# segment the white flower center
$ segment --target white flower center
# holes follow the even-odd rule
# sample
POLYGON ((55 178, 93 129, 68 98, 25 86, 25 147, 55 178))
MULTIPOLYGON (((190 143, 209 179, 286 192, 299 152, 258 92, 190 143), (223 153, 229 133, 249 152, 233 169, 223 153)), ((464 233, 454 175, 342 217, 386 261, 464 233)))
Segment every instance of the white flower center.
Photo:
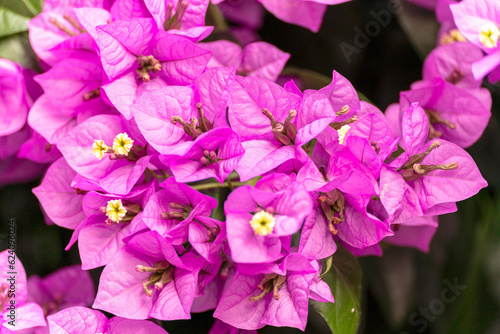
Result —
POLYGON ((111 220, 117 223, 119 223, 122 218, 126 215, 127 211, 123 205, 120 199, 116 200, 112 200, 108 201, 106 209, 106 216, 111 220))
POLYGON ((92 152, 97 158, 102 159, 104 156, 104 152, 105 154, 108 150, 108 147, 104 142, 103 140, 94 140, 94 142, 92 146, 92 152))
POLYGON ((269 234, 273 231, 275 224, 275 220, 274 216, 266 211, 262 210, 254 214, 250 222, 250 224, 256 234, 265 236, 269 234))
POLYGON ((123 155, 127 156, 131 149, 134 141, 125 133, 120 133, 115 137, 112 148, 115 154, 119 155, 123 155))
POLYGON ((498 41, 500 38, 500 30, 494 23, 490 22, 489 22, 482 27, 479 33, 479 39, 482 44, 486 47, 489 48, 493 48, 497 47, 498 43, 498 41))
POLYGON ((343 145, 344 139, 347 132, 351 127, 348 125, 343 125, 338 131, 337 129, 338 135, 338 139, 340 144, 343 145))

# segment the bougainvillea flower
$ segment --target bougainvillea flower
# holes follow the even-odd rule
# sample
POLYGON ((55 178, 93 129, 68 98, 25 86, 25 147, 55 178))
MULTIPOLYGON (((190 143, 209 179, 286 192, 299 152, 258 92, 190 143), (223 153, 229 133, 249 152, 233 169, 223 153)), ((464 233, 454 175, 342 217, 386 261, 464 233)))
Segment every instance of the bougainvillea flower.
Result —
POLYGON ((260 180, 254 188, 248 185, 240 187, 231 192, 225 204, 227 236, 232 258, 235 262, 248 263, 261 263, 273 261, 283 256, 281 252, 282 247, 289 247, 284 237, 292 235, 300 229, 304 220, 312 211, 312 199, 302 184, 295 182, 294 177, 281 174, 272 174, 260 180))
POLYGON ((103 68, 108 77, 110 82, 102 86, 107 98, 128 120, 132 117, 129 107, 133 103, 138 86, 144 85, 153 78, 158 78, 172 85, 183 85, 190 84, 202 74, 211 56, 209 51, 199 47, 192 42, 183 38, 158 29, 153 19, 132 19, 118 21, 97 27, 98 41, 103 68))
POLYGON ((108 192, 120 195, 127 194, 141 177, 148 164, 151 157, 147 153, 145 140, 133 123, 127 122, 120 116, 106 115, 98 115, 88 119, 69 131, 59 143, 58 147, 68 163, 77 173, 91 180, 98 182, 101 187, 108 192), (125 148, 124 152, 118 151, 111 148, 115 140, 125 148), (102 158, 97 152, 101 149, 106 153, 102 158))
POLYGON ((51 334, 81 333, 97 333, 120 334, 148 333, 153 334, 168 334, 165 330, 153 322, 145 320, 135 320, 118 317, 114 317, 108 320, 106 316, 99 311, 84 307, 76 306, 61 311, 48 317, 48 324, 51 334))
POLYGON ((27 301, 27 287, 26 274, 23 265, 15 253, 11 250, 6 250, 0 253, 0 276, 1 280, 0 287, 0 329, 1 333, 11 334, 18 330, 26 329, 39 326, 46 326, 46 322, 44 316, 42 308, 38 304, 27 301))
POLYGON ((477 92, 470 89, 466 90, 460 88, 442 79, 437 78, 429 82, 422 82, 415 86, 409 91, 401 92, 400 99, 400 119, 402 119, 404 111, 409 108, 411 103, 416 102, 425 110, 431 125, 429 135, 429 139, 434 138, 441 138, 452 142, 464 148, 468 147, 478 140, 485 128, 491 115, 491 95, 486 91, 482 94, 483 88, 477 92))
POLYGON ((500 66, 500 20, 498 16, 500 12, 500 5, 497 1, 477 0, 464 0, 459 3, 450 5, 451 10, 457 26, 461 33, 466 39, 486 52, 489 55, 476 62, 472 66, 472 70, 476 79, 481 79, 487 74, 500 66))
POLYGON ((295 327, 304 330, 307 322, 308 308, 308 302, 310 298, 324 302, 334 302, 329 287, 318 276, 319 266, 316 260, 311 261, 299 253, 292 253, 283 259, 280 264, 262 265, 240 265, 228 288, 221 299, 213 316, 235 327, 248 330, 258 329, 266 325, 295 327))
POLYGON ((196 79, 193 86, 169 86, 162 82, 154 82, 155 87, 144 85, 139 88, 135 102, 131 107, 135 119, 141 131, 149 143, 159 152, 163 154, 169 154, 176 144, 194 140, 201 134, 214 128, 227 127, 226 112, 230 88, 234 79, 234 68, 215 68, 209 69, 196 79))
POLYGON ((56 224, 63 227, 71 229, 75 229, 86 217, 82 210, 83 192, 72 187, 71 182, 77 173, 70 167, 64 158, 60 158, 50 166, 40 186, 33 189, 33 193, 36 195, 48 217, 56 224))
POLYGON ((111 81, 128 70, 137 70, 138 75, 142 80, 147 82, 152 75, 156 74, 171 84, 188 84, 193 82, 203 71, 210 58, 210 52, 199 47, 185 39, 157 29, 156 25, 152 19, 132 19, 128 20, 122 20, 97 27, 98 41, 103 68, 111 81))
POLYGON ((22 68, 12 61, 5 59, 0 59, 0 89, 2 92, 0 99, 0 136, 3 136, 11 134, 21 129, 26 122, 27 113, 30 106, 29 98, 26 92, 26 87, 22 68))
POLYGON ((118 252, 106 266, 101 276, 98 292, 93 307, 101 309, 116 315, 132 319, 145 319, 151 317, 162 320, 189 319, 191 306, 197 289, 198 274, 206 260, 188 251, 179 258, 174 247, 157 233, 153 231, 136 235, 118 252))
POLYGON ((426 141, 425 130, 429 128, 425 111, 419 106, 414 104, 404 112, 402 126, 402 138, 406 145, 406 151, 390 164, 414 190, 421 206, 422 210, 427 210, 436 205, 463 200, 475 194, 482 188, 487 185, 470 155, 457 145, 441 139, 426 141))
POLYGON ((238 44, 225 40, 218 41, 197 44, 212 52, 212 57, 208 63, 208 67, 216 67, 223 66, 228 67, 237 66, 237 74, 244 76, 255 76, 271 80, 275 82, 291 55, 280 50, 271 44, 261 41, 248 44, 242 49, 238 44))
POLYGON ((479 88, 481 85, 481 81, 474 78, 472 74, 472 63, 482 58, 483 54, 481 50, 470 43, 462 42, 457 42, 443 45, 436 48, 426 58, 423 69, 423 80, 431 80, 435 78, 441 78, 461 88, 479 88))
POLYGON ((221 128, 219 129, 214 129, 200 135, 194 142, 186 143, 188 145, 178 145, 177 149, 173 149, 169 155, 160 156, 160 160, 170 168, 177 181, 182 182, 193 182, 213 177, 220 182, 223 183, 226 178, 234 169, 243 156, 244 150, 236 133, 229 128, 221 128))
POLYGON ((497 1, 479 0, 464 0, 459 3, 450 5, 451 10, 456 24, 463 36, 472 43, 482 49, 488 54, 496 53, 500 48, 498 42, 500 37, 498 26, 500 22, 498 15, 500 11, 500 5, 497 1))
POLYGON ((80 256, 82 263, 82 269, 86 270, 96 268, 107 264, 116 252, 125 245, 123 238, 128 235, 133 227, 141 217, 141 213, 149 198, 156 190, 157 183, 154 182, 148 185, 140 185, 135 187, 125 196, 118 196, 111 194, 102 194, 99 192, 91 191, 84 196, 82 206, 85 213, 88 217, 79 224, 74 233, 66 249, 69 249, 77 239, 80 256))

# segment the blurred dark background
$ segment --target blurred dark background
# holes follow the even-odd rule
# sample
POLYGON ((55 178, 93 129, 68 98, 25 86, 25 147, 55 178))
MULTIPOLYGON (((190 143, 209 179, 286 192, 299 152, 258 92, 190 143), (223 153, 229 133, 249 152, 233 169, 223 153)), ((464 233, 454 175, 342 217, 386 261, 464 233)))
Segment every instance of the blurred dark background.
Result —
MULTIPOLYGON (((498 195, 500 188, 500 135, 498 129, 498 119, 500 111, 500 84, 492 85, 485 82, 493 97, 492 118, 482 138, 468 150, 475 160, 489 186, 473 198, 460 203, 458 212, 440 217, 440 225, 427 254, 409 248, 387 247, 382 258, 370 257, 360 259, 364 274, 362 318, 359 333, 381 334, 434 333, 480 333, 493 334, 500 333, 500 202, 498 195), (441 303, 443 290, 453 283, 462 286, 453 302, 441 303)), ((319 34, 314 34, 303 28, 284 23, 267 14, 259 33, 262 39, 273 44, 292 55, 288 65, 311 70, 329 77, 334 69, 351 81, 355 88, 382 110, 399 100, 399 92, 409 89, 411 83, 420 79, 423 60, 435 45, 435 37, 439 27, 432 12, 401 1, 402 7, 398 15, 392 15, 390 23, 368 42, 367 46, 352 54, 349 63, 340 47, 343 42, 354 46, 355 28, 364 29, 366 24, 374 20, 372 13, 388 9, 388 1, 376 0, 355 0, 349 3, 329 7, 319 34)), ((5 237, 8 218, 13 218, 18 222, 17 252, 29 275, 36 274, 44 276, 63 266, 80 262, 76 245, 69 251, 63 251, 73 232, 56 226, 47 226, 37 200, 30 190, 39 184, 39 180, 26 184, 0 187, 0 222, 5 237)), ((163 324, 170 333, 207 333, 212 321, 210 312, 193 316, 194 321, 178 321, 163 324)), ((310 324, 305 331, 309 333, 329 333, 317 315, 310 311, 310 324)), ((299 331, 288 329, 264 328, 260 333, 299 333, 299 331)), ((101 270, 92 270, 96 285, 101 270)), ((20 39, 26 40, 26 36, 21 34, 20 39)))

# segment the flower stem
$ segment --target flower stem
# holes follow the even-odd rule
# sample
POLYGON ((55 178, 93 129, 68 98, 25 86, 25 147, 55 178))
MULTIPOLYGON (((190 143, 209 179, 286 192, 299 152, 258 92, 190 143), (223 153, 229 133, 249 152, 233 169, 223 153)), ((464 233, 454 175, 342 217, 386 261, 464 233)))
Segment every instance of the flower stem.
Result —
POLYGON ((251 184, 250 182, 235 182, 227 181, 222 184, 217 182, 208 183, 195 185, 192 185, 192 189, 193 188, 197 190, 202 190, 220 188, 227 188, 234 189, 234 188, 239 186, 251 184))

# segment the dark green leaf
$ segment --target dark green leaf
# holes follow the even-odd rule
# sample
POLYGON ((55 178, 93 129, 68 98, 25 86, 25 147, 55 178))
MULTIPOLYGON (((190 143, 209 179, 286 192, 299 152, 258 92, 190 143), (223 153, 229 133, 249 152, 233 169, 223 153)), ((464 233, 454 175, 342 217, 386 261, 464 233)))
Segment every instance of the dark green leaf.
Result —
POLYGON ((357 259, 343 247, 339 247, 337 251, 333 256, 333 262, 331 270, 322 278, 330 287, 336 303, 325 303, 312 301, 312 306, 325 320, 328 324, 333 334, 355 334, 359 325, 361 313, 362 270, 357 259))
POLYGON ((26 6, 22 0, 0 0, 0 6, 6 8, 23 16, 29 17, 33 15, 30 11, 26 6))
POLYGON ((38 62, 36 56, 33 51, 30 44, 27 32, 17 34, 6 37, 0 38, 0 58, 4 58, 9 59, 18 63, 24 67, 27 67, 36 70, 38 69, 38 62))
POLYGON ((27 25, 29 18, 21 15, 6 8, 0 6, 0 37, 10 36, 18 33, 23 32, 28 30, 27 25))
POLYGON ((33 15, 34 16, 38 15, 42 10, 43 4, 43 0, 22 0, 25 5, 27 8, 33 15))

